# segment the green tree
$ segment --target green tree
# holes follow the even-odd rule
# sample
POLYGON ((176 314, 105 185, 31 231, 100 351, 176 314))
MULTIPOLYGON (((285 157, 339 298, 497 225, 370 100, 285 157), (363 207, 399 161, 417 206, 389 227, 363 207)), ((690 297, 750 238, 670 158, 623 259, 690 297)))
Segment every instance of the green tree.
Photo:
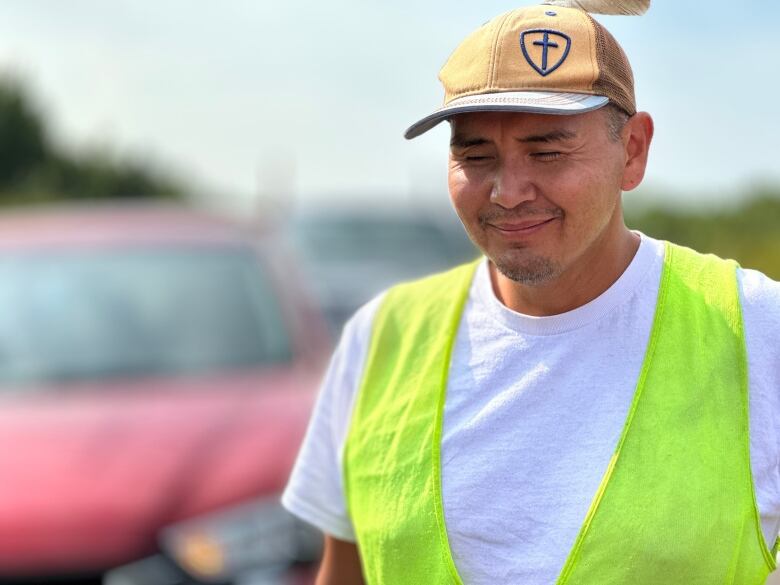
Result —
POLYGON ((704 252, 711 252, 723 257, 735 258, 743 267, 757 269, 776 279, 780 279, 780 186, 775 187, 766 185, 733 199, 744 202, 734 208, 718 208, 710 210, 684 211, 668 209, 652 209, 628 216, 628 224, 652 236, 677 242, 704 252))
POLYGON ((0 202, 17 204, 26 202, 69 199, 134 198, 180 197, 185 189, 177 180, 141 161, 115 159, 102 152, 73 152, 54 147, 48 137, 46 119, 33 105, 33 101, 21 82, 11 77, 0 77, 0 202))
POLYGON ((23 180, 38 167, 46 164, 50 154, 43 121, 39 113, 32 107, 31 102, 20 84, 11 80, 0 83, 0 190, 6 190, 23 180))

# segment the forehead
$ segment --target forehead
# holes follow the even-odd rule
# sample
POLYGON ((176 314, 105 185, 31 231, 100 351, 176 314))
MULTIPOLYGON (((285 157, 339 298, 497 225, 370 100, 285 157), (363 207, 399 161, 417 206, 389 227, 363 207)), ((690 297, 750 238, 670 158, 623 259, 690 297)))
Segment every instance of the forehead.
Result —
POLYGON ((450 120, 452 136, 478 136, 489 139, 504 133, 510 134, 517 138, 521 135, 531 135, 546 134, 558 131, 564 134, 573 134, 580 135, 603 130, 604 122, 604 114, 602 110, 598 110, 580 114, 564 115, 537 114, 521 112, 474 112, 455 115, 450 120))

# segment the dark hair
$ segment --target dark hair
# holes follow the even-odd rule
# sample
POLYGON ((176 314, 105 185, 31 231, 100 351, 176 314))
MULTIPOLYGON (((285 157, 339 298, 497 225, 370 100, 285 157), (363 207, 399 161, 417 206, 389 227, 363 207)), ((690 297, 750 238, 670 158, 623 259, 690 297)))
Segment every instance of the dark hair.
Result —
POLYGON ((622 108, 612 103, 608 103, 603 109, 606 117, 608 133, 611 140, 615 142, 619 141, 621 138, 621 131, 630 117, 622 108))

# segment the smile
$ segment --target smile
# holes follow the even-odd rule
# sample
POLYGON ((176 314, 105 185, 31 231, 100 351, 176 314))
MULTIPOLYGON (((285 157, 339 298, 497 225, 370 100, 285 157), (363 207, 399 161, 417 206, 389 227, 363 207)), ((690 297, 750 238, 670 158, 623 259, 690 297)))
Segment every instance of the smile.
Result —
POLYGON ((492 223, 488 223, 487 225, 500 233, 507 235, 528 235, 541 230, 546 226, 557 219, 556 216, 551 218, 546 218, 527 219, 520 221, 511 221, 492 223))

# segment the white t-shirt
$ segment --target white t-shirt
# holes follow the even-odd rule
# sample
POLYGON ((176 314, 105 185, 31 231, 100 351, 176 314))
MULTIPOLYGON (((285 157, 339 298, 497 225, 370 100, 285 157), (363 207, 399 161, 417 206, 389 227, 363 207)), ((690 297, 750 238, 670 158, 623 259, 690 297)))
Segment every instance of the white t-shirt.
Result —
MULTIPOLYGON (((479 264, 456 338, 446 397, 441 450, 444 518, 454 561, 464 582, 476 585, 503 583, 554 584, 574 543, 623 428, 635 390, 653 320, 664 255, 663 243, 641 234, 640 248, 628 268, 606 292, 587 304, 564 314, 538 318, 513 312, 495 298, 486 260, 479 264)), ((327 374, 302 448, 282 502, 293 513, 339 539, 356 540, 346 508, 341 469, 343 449, 371 335, 372 320, 381 302, 381 295, 358 311, 346 327, 327 374)), ((754 270, 738 271, 749 364, 751 461, 762 528, 770 549, 780 531, 780 284, 754 270)))

